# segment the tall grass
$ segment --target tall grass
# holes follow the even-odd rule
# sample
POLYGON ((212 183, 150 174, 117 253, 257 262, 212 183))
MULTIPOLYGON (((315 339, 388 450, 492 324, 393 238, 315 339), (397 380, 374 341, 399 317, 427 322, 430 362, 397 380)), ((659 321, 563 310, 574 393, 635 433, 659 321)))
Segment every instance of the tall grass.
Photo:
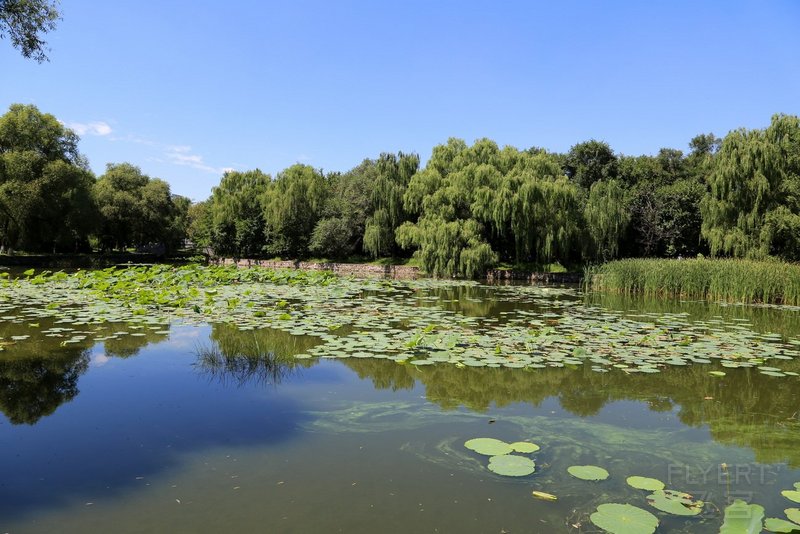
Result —
POLYGON ((712 259, 626 259, 611 262, 587 269, 585 273, 585 283, 588 289, 606 292, 655 296, 671 296, 743 303, 776 303, 796 306, 800 305, 800 265, 773 260, 712 259))

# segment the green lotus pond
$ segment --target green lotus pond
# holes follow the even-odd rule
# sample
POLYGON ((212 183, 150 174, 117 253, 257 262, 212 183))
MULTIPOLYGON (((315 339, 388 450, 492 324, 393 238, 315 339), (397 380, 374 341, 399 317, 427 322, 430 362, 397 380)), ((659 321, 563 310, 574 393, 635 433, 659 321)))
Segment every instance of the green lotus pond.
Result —
POLYGON ((22 272, 0 277, 0 532, 253 532, 711 532, 792 531, 800 513, 800 309, 787 307, 644 300, 584 293, 572 287, 488 286, 472 282, 357 280, 322 273, 188 266, 159 266, 62 273, 22 272))

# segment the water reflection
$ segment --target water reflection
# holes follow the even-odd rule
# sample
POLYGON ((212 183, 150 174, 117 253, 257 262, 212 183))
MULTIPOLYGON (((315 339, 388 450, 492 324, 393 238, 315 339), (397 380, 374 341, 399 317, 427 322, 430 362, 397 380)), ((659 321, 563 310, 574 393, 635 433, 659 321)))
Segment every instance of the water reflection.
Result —
POLYGON ((61 405, 73 399, 78 393, 78 378, 87 370, 89 358, 85 349, 69 349, 47 357, 16 357, 0 359, 0 409, 12 424, 24 424, 33 425, 42 418, 53 413, 61 405))
POLYGON ((210 337, 211 345, 197 347, 195 368, 210 379, 224 385, 278 385, 299 368, 314 365, 310 360, 294 360, 293 356, 306 351, 319 343, 316 339, 306 336, 295 336, 283 331, 270 329, 249 330, 243 331, 233 325, 219 324, 213 326, 210 337))
MULTIPOLYGON (((431 366, 421 369, 411 365, 399 365, 391 361, 346 359, 342 363, 355 371, 361 378, 370 379, 377 389, 409 389, 418 382, 424 385, 427 399, 448 410, 464 407, 477 411, 487 411, 491 406, 502 407, 514 403, 526 403, 537 406, 549 398, 557 398, 561 407, 573 414, 584 417, 598 414, 602 408, 613 401, 632 400, 643 402, 654 412, 674 411, 683 424, 694 427, 707 426, 712 437, 720 443, 751 447, 760 462, 787 462, 794 467, 800 467, 800 450, 797 446, 800 435, 800 420, 798 416, 800 389, 796 380, 783 380, 762 375, 753 369, 735 369, 722 379, 708 375, 712 366, 695 366, 668 369, 656 376, 629 375, 622 372, 597 373, 586 368, 544 369, 528 372, 511 369, 461 368, 445 365, 431 366)), ((786 370, 800 371, 800 362, 786 361, 786 370)))
MULTIPOLYGON (((30 336, 15 342, 4 342, 0 360, 0 410, 12 424, 35 424, 42 418, 53 414, 61 405, 74 399, 79 393, 78 380, 89 368, 91 348, 97 344, 96 338, 109 336, 126 328, 126 324, 107 324, 97 326, 76 338, 73 333, 66 334, 56 333, 47 334, 41 333, 59 327, 53 319, 41 319, 34 327, 30 323, 0 322, 0 338, 13 341, 15 337, 30 336)), ((106 356, 126 357, 133 356, 149 344, 165 340, 168 335, 146 331, 134 336, 106 339, 104 343, 106 356)))

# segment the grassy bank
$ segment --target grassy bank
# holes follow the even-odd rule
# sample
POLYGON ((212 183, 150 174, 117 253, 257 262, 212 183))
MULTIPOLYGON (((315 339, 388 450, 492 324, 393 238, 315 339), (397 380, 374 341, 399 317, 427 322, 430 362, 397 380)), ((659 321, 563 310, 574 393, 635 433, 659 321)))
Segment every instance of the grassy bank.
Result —
POLYGON ((611 262, 586 270, 585 283, 590 290, 654 296, 667 296, 751 303, 777 303, 791 305, 800 305, 800 265, 771 260, 761 261, 734 259, 627 259, 611 262))

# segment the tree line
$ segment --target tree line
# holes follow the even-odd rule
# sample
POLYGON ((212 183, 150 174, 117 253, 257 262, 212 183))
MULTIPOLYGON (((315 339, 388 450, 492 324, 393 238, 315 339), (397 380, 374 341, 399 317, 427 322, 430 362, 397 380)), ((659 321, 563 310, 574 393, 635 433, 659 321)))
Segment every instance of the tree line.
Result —
POLYGON ((139 168, 127 163, 108 165, 105 173, 98 178, 89 169, 87 159, 78 152, 78 136, 50 114, 42 113, 33 105, 12 104, 7 113, 0 118, 0 251, 21 250, 31 252, 84 252, 156 245, 169 251, 182 245, 188 225, 189 198, 171 194, 169 185, 163 180, 147 177, 139 168))
POLYGON ((384 153, 345 172, 326 172, 297 163, 273 177, 259 170, 226 172, 207 200, 196 203, 170 193, 166 182, 148 177, 129 163, 111 165, 95 180, 77 149, 77 135, 32 106, 14 105, 0 120, 0 244, 28 250, 56 250, 93 245, 107 250, 158 242, 173 247, 185 237, 220 256, 349 259, 415 257, 425 270, 437 276, 478 276, 490 267, 503 264, 541 268, 557 262, 570 268, 620 257, 683 257, 705 255, 759 258, 769 256, 800 260, 800 122, 797 116, 775 115, 766 129, 734 130, 722 139, 703 133, 690 140, 687 152, 663 147, 656 155, 629 156, 615 153, 607 143, 595 140, 578 143, 562 154, 536 148, 499 147, 493 140, 481 139, 470 145, 457 138, 435 147, 424 167, 417 154, 384 153))

